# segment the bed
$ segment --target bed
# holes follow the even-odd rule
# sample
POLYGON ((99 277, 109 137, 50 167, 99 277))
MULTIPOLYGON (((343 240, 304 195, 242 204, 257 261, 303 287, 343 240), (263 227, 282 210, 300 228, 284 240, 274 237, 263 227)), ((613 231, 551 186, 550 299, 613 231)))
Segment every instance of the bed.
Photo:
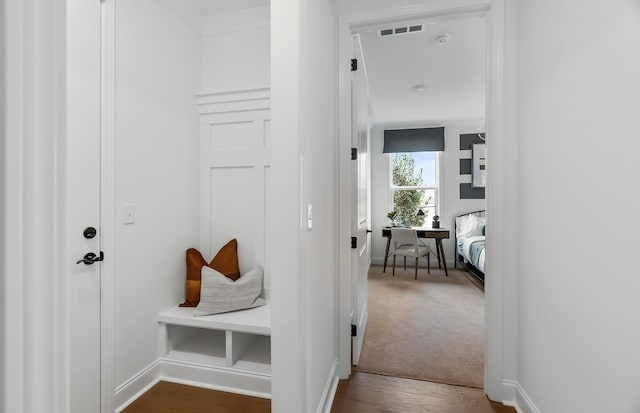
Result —
POLYGON ((454 224, 455 230, 454 234, 456 251, 454 265, 456 268, 460 263, 469 270, 480 282, 484 283, 485 273, 485 210, 478 210, 456 215, 454 224))

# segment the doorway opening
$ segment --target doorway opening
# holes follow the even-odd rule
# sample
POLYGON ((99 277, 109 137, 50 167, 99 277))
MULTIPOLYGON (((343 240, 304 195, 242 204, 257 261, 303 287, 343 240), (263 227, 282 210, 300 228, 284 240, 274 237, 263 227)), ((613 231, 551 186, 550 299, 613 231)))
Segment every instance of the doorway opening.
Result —
POLYGON ((463 212, 485 208, 484 188, 472 187, 471 171, 459 167, 470 162, 471 154, 466 145, 480 139, 479 132, 485 122, 486 104, 486 17, 481 13, 476 12, 444 17, 427 17, 360 27, 354 30, 362 50, 362 69, 367 72, 371 126, 371 189, 372 267, 369 272, 369 322, 358 370, 402 377, 409 377, 472 387, 483 387, 484 331, 484 307, 482 292, 460 271, 442 267, 453 267, 455 256, 454 217, 463 212), (387 265, 389 238, 380 234, 381 230, 393 226, 431 229, 435 215, 438 219, 441 238, 431 238, 434 234, 420 232, 419 243, 428 249, 434 267, 427 275, 426 260, 418 260, 421 266, 414 280, 413 260, 408 267, 387 265), (407 141, 410 133, 418 133, 420 143, 442 138, 442 147, 417 148, 407 141), (397 215, 392 223, 387 217, 391 214, 397 215))
MULTIPOLYGON (((394 27, 379 30, 377 36, 382 39, 384 30, 396 30, 394 24, 409 22, 405 27, 418 26, 415 22, 423 18, 431 23, 462 20, 470 16, 485 20, 486 47, 482 66, 487 69, 484 75, 486 94, 483 98, 486 106, 479 123, 471 127, 467 132, 477 134, 482 126, 486 125, 487 135, 492 137, 487 143, 490 153, 494 147, 497 155, 503 147, 502 126, 502 93, 504 80, 499 77, 503 63, 498 58, 502 50, 503 23, 495 16, 502 16, 502 5, 477 1, 471 6, 459 8, 454 4, 426 5, 415 8, 408 13, 406 9, 390 9, 354 16, 342 21, 340 27, 340 62, 348 60, 353 34, 367 27, 389 25, 394 27)), ((502 290, 503 272, 499 251, 504 247, 501 238, 487 235, 489 265, 486 270, 493 275, 486 284, 486 295, 485 302, 487 310, 484 318, 486 335, 484 390, 494 400, 502 400, 502 357, 499 352, 502 345, 503 326, 500 321, 502 310, 502 298, 496 293, 502 290)), ((503 218, 497 213, 501 208, 502 187, 498 185, 487 189, 487 222, 497 235, 503 226, 503 218)), ((341 132, 340 145, 346 147, 351 116, 348 112, 350 97, 344 85, 340 92, 341 110, 340 128, 341 132)), ((350 291, 346 281, 349 258, 345 253, 341 258, 341 300, 350 297, 342 291, 350 291)), ((502 160, 497 156, 486 160, 489 178, 501 177, 502 160)), ((446 181, 442 188, 442 198, 458 196, 459 187, 447 187, 446 181)), ((347 200, 341 195, 341 217, 346 217, 346 212, 352 207, 347 200)), ((341 67, 341 85, 348 84, 349 72, 341 67)), ((342 364, 340 370, 341 378, 349 377, 349 367, 342 364)), ((341 359, 347 354, 345 340, 341 338, 340 345, 341 359)), ((449 245, 449 260, 451 265, 454 256, 453 245, 449 245)), ((381 201, 388 209, 391 205, 390 197, 381 201)), ((376 246, 372 245, 373 264, 376 263, 376 246)), ((341 165, 341 174, 347 175, 347 165, 341 165)), ((343 312, 341 316, 341 323, 350 322, 343 312)), ((376 229, 374 223, 372 243, 376 243, 376 229)), ((377 149, 372 139, 372 157, 377 149)), ((435 126, 424 120, 422 126, 435 126)), ((345 225, 341 225, 341 231, 349 232, 345 225)), ((372 192, 372 204, 378 202, 372 192)), ((372 168, 372 182, 377 171, 372 168)), ((445 46, 452 43, 450 34, 445 46)), ((430 91, 426 85, 418 90, 430 91)), ((390 126, 397 126, 403 122, 398 121, 390 126)), ((386 65, 393 65, 394 61, 388 61, 386 65)), ((446 208, 446 198, 441 207, 446 208)), ((406 33, 407 38, 415 34, 406 33)), ((376 219, 372 212, 372 222, 376 219)), ((439 33, 438 37, 448 33, 439 33)), ((341 188, 341 194, 346 190, 341 188)))

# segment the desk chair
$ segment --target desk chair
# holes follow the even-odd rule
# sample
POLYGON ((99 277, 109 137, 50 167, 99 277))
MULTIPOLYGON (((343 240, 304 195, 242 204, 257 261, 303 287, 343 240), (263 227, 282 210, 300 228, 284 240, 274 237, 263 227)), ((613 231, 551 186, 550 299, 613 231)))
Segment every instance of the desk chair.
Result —
POLYGON ((406 256, 415 257, 415 278, 417 281, 418 261, 419 257, 426 256, 427 258, 427 270, 430 275, 430 255, 431 251, 429 246, 419 243, 416 229, 400 228, 391 228, 391 243, 393 259, 393 268, 392 275, 395 276, 396 255, 404 256, 404 268, 406 271, 406 256))

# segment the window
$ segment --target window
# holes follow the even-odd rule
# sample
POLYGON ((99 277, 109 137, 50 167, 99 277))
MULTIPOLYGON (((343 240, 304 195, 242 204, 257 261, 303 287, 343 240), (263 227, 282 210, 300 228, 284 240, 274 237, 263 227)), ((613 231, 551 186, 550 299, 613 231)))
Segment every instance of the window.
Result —
POLYGON ((439 152, 412 152, 410 153, 391 153, 391 189, 393 210, 398 212, 397 222, 413 226, 422 226, 425 222, 430 224, 432 217, 438 213, 439 152), (418 211, 422 211, 425 215, 420 215, 418 211))

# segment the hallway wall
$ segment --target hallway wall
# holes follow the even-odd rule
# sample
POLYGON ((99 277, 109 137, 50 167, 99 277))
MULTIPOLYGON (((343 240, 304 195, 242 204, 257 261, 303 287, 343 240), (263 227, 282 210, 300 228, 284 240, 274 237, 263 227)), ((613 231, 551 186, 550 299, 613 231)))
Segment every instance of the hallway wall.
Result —
MULTIPOLYGON (((6 270, 6 263, 5 258, 7 237, 5 228, 7 195, 5 191, 6 170, 4 167, 0 169, 0 179, 3 189, 0 193, 0 267, 3 274, 6 270)), ((0 275, 0 310, 3 315, 0 319, 0 354, 0 371, 6 371, 5 366, 6 361, 5 344, 6 331, 4 315, 7 314, 5 307, 6 303, 5 294, 5 277, 0 275)), ((5 81, 0 81, 0 95, 2 98, 0 101, 0 125, 2 125, 2 130, 0 133, 3 137, 0 142, 0 159, 5 160, 7 152, 4 136, 7 132, 5 117, 6 105, 6 86, 5 81)), ((6 15, 5 10, 7 4, 3 1, 0 5, 0 19, 2 30, 0 30, 0 45, 2 45, 2 52, 0 52, 0 66, 2 73, 6 73, 6 40, 7 36, 6 29, 7 25, 5 19, 6 15)), ((5 408, 5 374, 0 374, 0 407, 5 408)))
POLYGON ((115 384, 119 386, 151 364, 166 351, 156 315, 184 300, 185 250, 199 244, 198 123, 194 94, 200 89, 201 36, 161 1, 141 0, 133 2, 119 2, 116 11, 116 193, 116 289, 115 326, 116 348, 115 384), (136 204, 135 224, 125 225, 121 222, 122 204, 136 204))
POLYGON ((226 91, 253 88, 262 88, 270 85, 270 9, 266 7, 243 10, 235 12, 208 16, 204 19, 202 31, 202 79, 200 92, 226 91))
POLYGON ((336 185, 337 179, 337 142, 336 138, 337 120, 334 104, 337 99, 337 81, 335 52, 337 27, 330 4, 322 0, 314 0, 307 3, 304 14, 315 18, 307 19, 302 28, 302 37, 306 39, 302 54, 302 91, 301 166, 302 172, 301 199, 303 223, 306 215, 306 205, 313 205, 313 228, 303 231, 302 242, 303 265, 305 276, 304 301, 307 312, 304 323, 307 348, 307 412, 317 412, 327 389, 328 380, 332 380, 332 369, 337 359, 337 316, 338 312, 337 289, 338 282, 337 273, 336 237, 337 221, 336 207, 337 203, 336 185))
POLYGON ((587 413, 608 412, 633 413, 640 411, 640 395, 637 386, 640 369, 640 301, 638 297, 640 282, 633 260, 637 255, 637 223, 633 209, 637 198, 636 189, 640 176, 636 158, 640 148, 637 130, 637 111, 640 98, 640 48, 636 47, 640 34, 640 2, 620 0, 587 3, 578 0, 520 0, 518 19, 518 132, 520 145, 518 171, 519 182, 518 293, 518 382, 540 413, 580 412, 587 413))
POLYGON ((337 160, 336 61, 335 20, 330 3, 323 0, 278 0, 271 3, 272 150, 272 194, 278 205, 270 215, 269 221, 274 234, 271 265, 272 273, 272 408, 274 412, 323 412, 323 403, 335 376, 335 364, 337 360, 337 295, 336 182, 337 160), (313 206, 313 229, 307 229, 306 213, 308 204, 313 206))

